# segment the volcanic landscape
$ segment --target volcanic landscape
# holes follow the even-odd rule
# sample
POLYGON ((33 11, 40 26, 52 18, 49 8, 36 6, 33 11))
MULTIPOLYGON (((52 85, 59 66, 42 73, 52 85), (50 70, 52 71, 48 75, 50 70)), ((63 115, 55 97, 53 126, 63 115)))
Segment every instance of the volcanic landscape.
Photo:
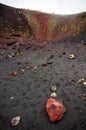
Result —
POLYGON ((72 15, 61 15, 49 14, 37 11, 28 10, 24 9, 19 9, 0 4, 0 130, 86 130, 86 12, 81 13, 72 15), (50 98, 52 93, 51 88, 52 86, 56 86, 56 95, 55 99, 62 101, 66 108, 66 112, 63 118, 59 121, 51 122, 48 115, 46 111, 46 101, 50 98), (17 116, 21 117, 17 125, 13 126, 12 121, 13 117, 17 116))

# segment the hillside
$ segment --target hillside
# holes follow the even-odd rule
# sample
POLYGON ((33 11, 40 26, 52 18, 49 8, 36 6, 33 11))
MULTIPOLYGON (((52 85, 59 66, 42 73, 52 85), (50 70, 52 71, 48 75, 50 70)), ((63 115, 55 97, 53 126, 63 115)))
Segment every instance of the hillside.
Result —
POLYGON ((1 4, 0 5, 0 33, 6 33, 11 35, 12 36, 21 36, 26 37, 31 39, 44 40, 57 40, 70 37, 74 37, 82 33, 82 32, 86 32, 86 12, 74 15, 57 15, 44 13, 36 11, 34 11, 23 9, 19 9, 11 7, 1 4))

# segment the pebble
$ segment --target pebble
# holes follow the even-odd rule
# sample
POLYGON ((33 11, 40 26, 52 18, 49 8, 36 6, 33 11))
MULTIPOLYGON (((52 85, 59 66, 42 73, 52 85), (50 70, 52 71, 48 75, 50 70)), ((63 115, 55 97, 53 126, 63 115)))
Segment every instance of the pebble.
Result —
POLYGON ((57 86, 51 86, 51 91, 55 92, 57 88, 55 87, 57 86))
POLYGON ((24 70, 26 69, 21 69, 22 72, 26 71, 24 70))
POLYGON ((84 83, 82 84, 86 86, 86 82, 82 82, 84 83))
POLYGON ((10 100, 14 99, 13 95, 11 98, 10 96, 10 100))
POLYGON ((18 125, 20 122, 20 116, 15 116, 17 117, 13 117, 11 121, 11 125, 14 126, 18 125))
POLYGON ((79 94, 79 97, 82 99, 86 99, 86 94, 79 94))
POLYGON ((14 76, 16 76, 20 73, 17 71, 12 71, 11 75, 14 76))
POLYGON ((37 69, 37 66, 33 66, 33 69, 37 69))
POLYGON ((43 63, 40 65, 44 66, 48 66, 47 61, 46 63, 43 63))
POLYGON ((57 94, 54 92, 50 94, 50 97, 54 98, 57 97, 57 94))
POLYGON ((9 55, 7 56, 10 58, 13 56, 9 55))
POLYGON ((67 57, 70 59, 74 59, 75 58, 74 54, 71 54, 67 57))
POLYGON ((78 83, 82 83, 86 80, 83 78, 82 78, 78 80, 78 83))

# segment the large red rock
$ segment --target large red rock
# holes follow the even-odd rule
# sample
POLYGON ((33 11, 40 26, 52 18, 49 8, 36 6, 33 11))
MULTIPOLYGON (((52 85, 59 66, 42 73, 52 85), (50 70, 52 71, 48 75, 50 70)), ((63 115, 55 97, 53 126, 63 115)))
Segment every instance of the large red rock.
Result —
POLYGON ((61 120, 63 118, 64 114, 66 111, 66 109, 62 102, 58 100, 51 98, 49 99, 48 100, 46 106, 46 112, 47 112, 49 117, 51 121, 61 120))

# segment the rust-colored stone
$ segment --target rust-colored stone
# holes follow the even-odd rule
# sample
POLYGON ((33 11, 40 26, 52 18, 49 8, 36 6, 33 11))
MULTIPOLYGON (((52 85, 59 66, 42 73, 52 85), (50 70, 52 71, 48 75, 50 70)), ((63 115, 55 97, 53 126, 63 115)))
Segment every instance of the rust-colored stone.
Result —
POLYGON ((14 76, 16 76, 20 73, 17 71, 12 71, 11 75, 14 76))
POLYGON ((61 120, 63 118, 64 114, 66 111, 66 109, 62 102, 58 100, 58 101, 55 99, 52 98, 48 99, 46 106, 46 112, 47 112, 49 117, 51 121, 61 120))

